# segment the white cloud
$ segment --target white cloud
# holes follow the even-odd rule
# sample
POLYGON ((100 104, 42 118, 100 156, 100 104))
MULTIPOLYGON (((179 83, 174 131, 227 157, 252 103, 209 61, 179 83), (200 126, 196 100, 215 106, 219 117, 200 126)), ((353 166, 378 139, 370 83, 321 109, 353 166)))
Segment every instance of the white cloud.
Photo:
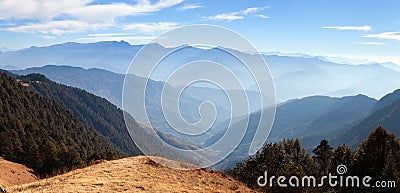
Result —
POLYGON ((136 3, 138 4, 117 3, 101 4, 89 4, 93 0, 65 0, 61 1, 47 0, 2 0, 0 3, 0 19, 23 19, 38 20, 40 21, 7 28, 4 30, 15 32, 29 32, 33 33, 37 32, 46 34, 63 35, 61 34, 81 32, 89 30, 95 30, 108 28, 116 25, 115 20, 116 18, 156 12, 161 10, 181 3, 184 0, 159 0, 156 2, 152 3, 148 0, 141 0, 136 3), (54 19, 62 17, 69 18, 66 20, 54 19))
POLYGON ((124 3, 100 4, 94 5, 89 5, 77 8, 68 11, 66 12, 82 20, 93 22, 112 22, 117 17, 121 17, 128 16, 137 15, 159 11, 166 8, 176 5, 182 2, 184 0, 160 0, 152 5, 149 1, 141 1, 137 4, 133 5, 124 3))
POLYGON ((367 25, 363 26, 329 26, 323 27, 321 28, 330 29, 343 30, 360 31, 369 31, 373 28, 371 26, 367 25))
POLYGON ((95 24, 91 24, 81 21, 69 20, 65 20, 67 21, 51 21, 42 23, 32 24, 8 28, 6 29, 7 31, 16 32, 25 32, 32 33, 39 32, 44 34, 48 34, 61 35, 69 33, 74 33, 89 30, 94 30, 106 28, 111 26, 111 24, 103 24, 99 23, 95 24))
POLYGON ((65 11, 77 8, 82 7, 91 2, 93 0, 66 0, 62 1, 46 0, 0 0, 0 19, 30 19, 49 20, 65 12, 65 11))
POLYGON ((382 32, 384 33, 374 34, 370 34, 364 35, 361 37, 370 38, 382 39, 395 40, 400 41, 400 32, 382 32))
POLYGON ((207 19, 212 20, 225 20, 229 21, 242 19, 245 17, 243 16, 230 13, 227 14, 220 14, 212 16, 206 17, 207 19))
POLYGON ((384 43, 380 42, 360 42, 355 44, 366 45, 384 45, 384 43))
POLYGON ((192 4, 186 4, 176 10, 181 11, 183 11, 196 9, 204 7, 202 5, 192 4))
POLYGON ((154 23, 134 23, 126 25, 123 25, 122 28, 124 30, 137 31, 146 34, 153 34, 159 32, 163 32, 179 27, 180 24, 171 22, 158 22, 154 23))
MULTIPOLYGON (((236 20, 243 19, 245 16, 254 14, 263 10, 267 8, 268 7, 252 7, 239 11, 235 12, 225 13, 215 15, 206 17, 205 18, 209 20, 224 20, 231 21, 236 20)), ((267 16, 263 15, 263 16, 267 18, 267 16)))
POLYGON ((268 16, 261 14, 256 14, 258 15, 254 15, 256 16, 263 19, 269 19, 269 16, 268 16))
POLYGON ((248 8, 242 11, 242 14, 245 15, 246 15, 257 12, 262 9, 258 7, 251 7, 253 8, 248 8))

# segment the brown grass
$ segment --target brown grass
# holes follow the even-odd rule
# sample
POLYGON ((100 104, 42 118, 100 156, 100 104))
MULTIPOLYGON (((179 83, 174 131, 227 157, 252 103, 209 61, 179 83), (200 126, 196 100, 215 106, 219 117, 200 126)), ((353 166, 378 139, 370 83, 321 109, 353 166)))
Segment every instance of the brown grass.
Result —
POLYGON ((37 177, 31 173, 33 171, 23 165, 15 163, 5 160, 4 159, 0 157, 0 187, 4 188, 7 187, 14 185, 18 185, 27 183, 32 182, 37 180, 37 177))
MULTIPOLYGON (((160 192, 164 193, 175 192, 205 192, 209 193, 216 192, 254 192, 239 182, 218 172, 214 172, 208 169, 184 170, 175 170, 161 165, 144 156, 138 156, 111 161, 104 161, 86 168, 78 169, 62 175, 22 185, 13 186, 7 189, 10 192, 43 192, 47 193, 54 192, 131 192, 160 192)), ((161 158, 153 157, 151 158, 159 159, 164 163, 173 165, 178 164, 180 166, 184 165, 189 168, 194 166, 161 158)))

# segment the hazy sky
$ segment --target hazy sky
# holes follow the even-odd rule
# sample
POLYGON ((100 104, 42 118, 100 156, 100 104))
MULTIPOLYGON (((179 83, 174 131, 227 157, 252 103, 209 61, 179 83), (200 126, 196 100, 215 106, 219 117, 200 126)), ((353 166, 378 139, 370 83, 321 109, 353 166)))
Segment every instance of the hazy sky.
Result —
POLYGON ((77 42, 91 42, 105 40, 124 40, 133 44, 141 44, 145 43, 161 33, 176 27, 193 24, 211 24, 226 27, 239 33, 248 39, 261 51, 275 51, 287 53, 301 53, 369 59, 380 61, 392 61, 400 64, 400 0, 276 0, 211 0, 207 1, 189 0, 160 0, 156 1, 140 0, 136 1, 124 0, 105 1, 101 0, 0 0, 0 47, 18 49, 33 46, 41 46, 72 41, 77 42))

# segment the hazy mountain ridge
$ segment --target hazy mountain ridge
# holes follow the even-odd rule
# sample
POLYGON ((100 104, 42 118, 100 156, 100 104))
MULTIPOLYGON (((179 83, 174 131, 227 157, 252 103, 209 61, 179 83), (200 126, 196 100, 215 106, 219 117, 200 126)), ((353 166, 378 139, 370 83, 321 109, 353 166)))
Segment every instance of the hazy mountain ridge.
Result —
MULTIPOLYGON (((367 117, 376 104, 376 100, 362 95, 352 96, 339 98, 335 98, 323 96, 314 96, 290 101, 277 107, 274 125, 268 138, 268 142, 273 142, 280 141, 284 139, 292 139, 299 138, 305 149, 311 151, 314 146, 318 144, 321 139, 330 139, 336 137, 339 133, 343 132, 357 123, 367 117)), ((250 115, 249 121, 246 134, 239 146, 231 155, 217 166, 224 169, 232 167, 241 160, 248 158, 248 149, 253 138, 261 112, 257 112, 250 115)), ((211 140, 216 140, 224 134, 222 132, 216 136, 211 140)), ((207 144, 211 144, 215 141, 208 141, 207 144)), ((237 129, 234 124, 232 128, 237 129)))
POLYGON ((400 88, 399 90, 395 90, 395 91, 386 95, 379 100, 376 105, 375 104, 374 110, 378 110, 385 107, 389 106, 396 102, 396 101, 400 99, 400 88))
POLYGON ((67 64, 72 66, 88 68, 96 67, 124 73, 122 69, 126 69, 135 53, 142 47, 140 46, 132 46, 126 42, 109 42, 105 42, 87 43, 89 44, 71 42, 42 47, 32 47, 16 51, 12 51, 0 53, 0 65, 11 65, 23 69, 31 67, 38 67, 50 64, 56 64, 60 65, 67 64))
POLYGON ((354 126, 349 128, 333 139, 332 142, 335 145, 339 145, 344 143, 352 147, 357 146, 368 134, 371 131, 377 126, 379 125, 386 128, 391 132, 393 132, 398 136, 400 133, 400 90, 396 90, 396 91, 387 95, 378 101, 373 111, 364 119, 354 126))
POLYGON ((24 75, 35 73, 43 74, 51 80, 66 85, 79 88, 87 91, 101 97, 105 98, 111 102, 116 106, 121 107, 122 99, 122 92, 124 79, 123 75, 100 69, 96 68, 88 69, 86 70, 80 67, 64 66, 47 65, 42 67, 35 67, 23 70, 11 71, 17 74, 24 75))
POLYGON ((383 66, 379 64, 349 65, 323 61, 316 58, 309 58, 278 56, 265 56, 265 59, 269 66, 274 79, 278 100, 283 101, 294 98, 301 98, 314 95, 325 95, 335 97, 348 96, 352 95, 363 94, 375 98, 380 98, 396 89, 400 87, 399 82, 400 77, 398 71, 383 66))
MULTIPOLYGON (((396 89, 400 87, 400 75, 399 68, 396 64, 388 63, 377 64, 371 63, 359 65, 355 65, 335 63, 320 57, 314 57, 298 55, 291 56, 273 55, 263 55, 270 69, 276 85, 278 102, 283 102, 290 99, 316 95, 326 95, 336 97, 363 94, 375 98, 380 98, 396 89), (379 77, 387 77, 384 79, 379 77)), ((7 66, 19 69, 49 65, 66 65, 86 68, 98 68, 123 74, 126 72, 130 64, 131 60, 143 45, 130 45, 125 42, 99 42, 85 44, 77 43, 67 43, 44 47, 34 47, 16 51, 0 53, 0 66, 7 66)), ((202 49, 191 47, 187 47, 177 54, 169 57, 165 64, 172 68, 176 65, 199 59, 211 59, 234 68, 240 64, 219 49, 202 49)), ((154 52, 165 53, 169 52, 172 48, 165 48, 157 44, 153 44, 149 46, 154 52)), ((225 49, 233 53, 238 57, 253 58, 253 55, 233 50, 225 49)), ((239 72, 238 77, 245 76, 247 75, 239 72)), ((165 73, 165 69, 160 71, 161 74, 165 73)))
MULTIPOLYGON (((96 95, 107 99, 119 107, 121 107, 122 99, 122 94, 125 76, 123 75, 99 69, 85 69, 78 67, 63 66, 47 65, 49 66, 31 68, 26 70, 12 71, 12 72, 23 75, 34 73, 43 74, 53 81, 86 90, 96 95)), ((146 94, 146 103, 149 117, 152 121, 153 126, 164 133, 179 136, 186 140, 190 139, 183 136, 173 131, 164 119, 161 106, 161 92, 164 86, 167 94, 164 100, 171 101, 175 101, 171 97, 173 92, 178 92, 178 88, 175 88, 163 82, 155 81, 148 79, 146 94)), ((206 100, 215 101, 219 116, 215 122, 218 123, 226 119, 228 111, 222 102, 211 98, 198 98, 199 94, 204 95, 211 90, 214 91, 214 89, 208 89, 205 91, 197 92, 197 89, 190 89, 184 92, 180 100, 183 105, 180 106, 183 117, 190 122, 195 122, 199 120, 198 108, 201 103, 206 100)), ((129 75, 129 86, 125 88, 132 93, 144 93, 144 88, 139 88, 139 85, 144 85, 145 78, 129 75)), ((147 119, 139 114, 133 114, 134 118, 143 125, 147 119)), ((202 141, 204 138, 208 138, 210 134, 208 134, 189 141, 196 142, 202 141)), ((131 108, 143 108, 134 103, 131 108)), ((219 96, 216 92, 214 96, 219 96)), ((179 112, 174 112, 177 116, 179 112)), ((164 104, 171 104, 171 102, 164 104)), ((257 97, 255 94, 253 97, 257 97)))
MULTIPOLYGON (((392 93, 388 94, 378 101, 362 95, 352 96, 353 97, 334 98, 319 96, 307 97, 302 99, 294 100, 278 106, 275 122, 268 141, 279 141, 285 138, 293 139, 299 138, 305 149, 309 151, 317 145, 321 139, 325 139, 330 140, 334 147, 345 144, 351 147, 357 147, 368 135, 372 131, 378 126, 384 127, 398 135, 400 134, 400 94, 400 90, 397 90, 392 93)), ((234 162, 238 162, 246 157, 247 150, 249 146, 248 142, 250 138, 245 138, 240 145, 227 160, 221 163, 219 167, 226 168, 232 167, 234 162)), ((251 115, 247 133, 253 135, 256 124, 259 115, 256 113, 251 115)))
MULTIPOLYGON (((335 134, 337 130, 344 126, 351 125, 367 116, 368 114, 376 104, 376 100, 362 95, 353 96, 340 98, 322 97, 309 97, 278 107, 275 124, 270 135, 270 139, 296 138, 300 138, 312 135, 319 135, 324 137, 328 137, 335 134)), ((303 144, 307 148, 307 144, 303 144)))

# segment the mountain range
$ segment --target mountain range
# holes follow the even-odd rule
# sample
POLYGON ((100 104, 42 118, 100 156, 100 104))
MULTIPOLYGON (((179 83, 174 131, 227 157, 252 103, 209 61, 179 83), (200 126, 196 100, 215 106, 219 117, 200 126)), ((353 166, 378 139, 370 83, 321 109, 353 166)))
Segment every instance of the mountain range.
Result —
MULTIPOLYGON (((333 147, 345 144, 355 149, 368 135, 372 131, 378 126, 384 127, 397 135, 400 134, 400 90, 396 90, 378 100, 362 95, 335 98, 323 96, 313 96, 289 101, 278 106, 277 108, 275 122, 268 138, 268 142, 276 142, 285 139, 294 139, 298 137, 306 150, 310 152, 317 146, 322 138, 332 142, 333 147)), ((246 134, 238 148, 235 149, 231 155, 216 167, 225 169, 234 167, 237 162, 249 157, 247 153, 254 135, 260 115, 260 111, 250 115, 250 121, 247 128, 246 134)), ((211 144, 225 133, 221 132, 205 144, 211 144)), ((235 124, 231 127, 235 128, 235 124)))
POLYGON ((396 135, 400 135, 400 90, 397 90, 387 95, 377 102, 375 106, 373 111, 371 111, 367 117, 352 127, 350 127, 339 135, 335 137, 332 141, 334 145, 342 144, 346 144, 352 147, 356 147, 360 142, 363 139, 368 136, 369 132, 375 128, 373 127, 379 125, 386 128, 391 132, 395 133, 396 135))
MULTIPOLYGON (((275 85, 277 102, 283 102, 295 98, 301 98, 316 95, 323 95, 335 97, 363 94, 378 99, 400 87, 400 69, 398 65, 391 63, 372 63, 356 65, 336 63, 324 58, 298 55, 294 56, 273 55, 262 55, 269 66, 275 85)), ((79 67, 86 69, 97 68, 125 75, 129 67, 131 60, 143 45, 131 45, 126 42, 116 42, 79 43, 66 43, 43 47, 33 47, 16 51, 0 52, 0 66, 10 69, 24 69, 34 67, 40 67, 48 65, 65 65, 79 67)), ((161 67, 151 79, 158 81, 164 81, 165 75, 171 73, 169 69, 174 68, 184 63, 201 59, 211 59, 233 69, 240 68, 241 65, 225 52, 226 50, 240 58, 248 58, 253 59, 254 55, 239 51, 219 48, 209 49, 202 49, 189 46, 165 60, 165 68, 161 67)), ((248 74, 239 69, 236 74, 239 79, 244 81, 247 90, 254 90, 255 86, 245 81, 248 74)), ((162 53, 168 53, 175 48, 167 48, 157 44, 152 44, 149 46, 153 52, 162 53)), ((118 105, 117 98, 113 98, 113 102, 118 105)), ((266 79, 257 81, 268 81, 267 76, 266 79)), ((170 85, 176 87, 180 85, 170 85)))
MULTIPOLYGON (((375 105, 376 100, 360 95, 353 97, 365 102, 365 106, 361 101, 359 106, 352 102, 352 97, 339 98, 323 96, 308 97, 301 99, 294 99, 282 104, 278 105, 276 119, 274 127, 270 136, 271 139, 297 136, 305 137, 305 135, 297 133, 289 134, 293 128, 302 125, 308 124, 312 121, 316 121, 308 127, 314 128, 318 117, 329 112, 329 111, 336 110, 336 114, 340 114, 341 109, 337 107, 347 108, 354 106, 354 109, 360 109, 361 113, 353 113, 358 116, 351 116, 347 118, 356 121, 361 119, 373 109, 375 110, 382 106, 390 104, 398 98, 395 92, 394 94, 383 97, 382 100, 375 105), (291 112, 299 116, 309 116, 300 118, 301 122, 288 118, 280 120, 280 117, 290 117, 291 112), (286 131, 287 135, 281 135, 286 131), (348 104, 343 102, 349 100, 348 104)), ((44 74, 54 81, 81 88, 97 95, 108 99, 111 101, 120 101, 123 81, 123 75, 99 69, 90 69, 86 70, 78 67, 60 66, 44 66, 13 72, 21 74, 38 73, 44 74)), ((207 88, 188 88, 193 91, 188 92, 188 97, 197 99, 196 104, 209 98, 219 99, 223 105, 223 97, 219 98, 217 94, 211 98, 213 89, 207 88), (198 90, 206 90, 207 95, 198 94, 198 90)), ((335 119, 344 125, 348 122, 339 119, 335 119)), ((158 87, 162 87, 162 83, 158 82, 158 87)), ((186 111, 189 114, 194 108, 186 111)), ((335 112, 330 112, 331 114, 335 114, 335 112)), ((330 116, 328 114, 324 116, 330 116)))
MULTIPOLYGON (((60 83, 85 90, 96 95, 107 99, 120 108, 122 108, 122 93, 125 76, 123 75, 100 69, 84 69, 79 67, 47 65, 49 66, 31 68, 24 70, 15 70, 10 72, 22 75, 26 75, 34 73, 43 74, 51 80, 60 83)), ((217 119, 215 120, 216 124, 220 123, 229 118, 229 111, 227 101, 224 93, 211 88, 194 87, 186 90, 179 101, 184 105, 180 105, 180 112, 172 111, 178 119, 181 112, 183 117, 190 122, 195 122, 201 118, 198 112, 198 106, 205 101, 210 101, 216 104, 216 109, 219 113, 217 119)), ((171 99, 172 93, 178 92, 179 89, 159 81, 154 81, 149 79, 146 94, 146 109, 149 115, 152 125, 164 133, 178 136, 192 142, 200 142, 218 132, 211 129, 209 133, 195 138, 190 138, 183 136, 171 129, 167 122, 166 122, 162 113, 161 96, 164 87, 167 98, 163 98, 164 101, 171 101, 163 104, 174 104, 174 98, 171 99)), ((133 75, 129 75, 131 85, 125 89, 129 88, 131 93, 144 93, 144 88, 140 87, 147 79, 133 75)), ((131 113, 139 123, 146 124, 146 118, 140 114, 136 114, 136 110, 129 113, 131 113)), ((256 92, 248 91, 250 97, 259 97, 256 92)), ((141 108, 137 103, 130 105, 134 108, 141 108)), ((257 103, 253 109, 257 106, 257 103)))

